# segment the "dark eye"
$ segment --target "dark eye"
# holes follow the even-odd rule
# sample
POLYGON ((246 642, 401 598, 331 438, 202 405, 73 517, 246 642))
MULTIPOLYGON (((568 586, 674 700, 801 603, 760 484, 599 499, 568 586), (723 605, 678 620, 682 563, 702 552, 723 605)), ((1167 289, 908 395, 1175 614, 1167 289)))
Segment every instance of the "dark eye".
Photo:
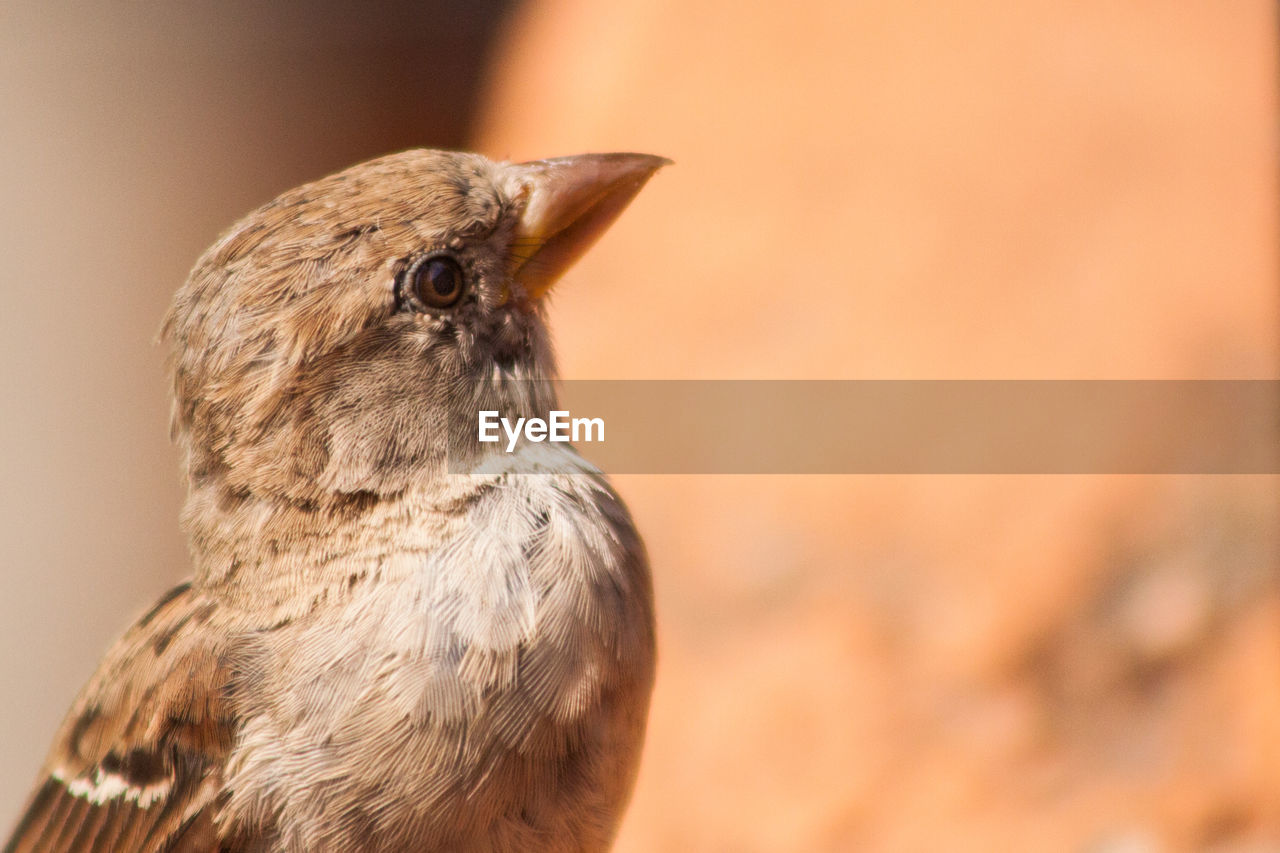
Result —
POLYGON ((406 271, 403 282, 408 296, 425 307, 441 309, 450 307, 458 302, 465 290, 465 278, 462 268, 456 260, 448 255, 429 255, 415 262, 406 271))

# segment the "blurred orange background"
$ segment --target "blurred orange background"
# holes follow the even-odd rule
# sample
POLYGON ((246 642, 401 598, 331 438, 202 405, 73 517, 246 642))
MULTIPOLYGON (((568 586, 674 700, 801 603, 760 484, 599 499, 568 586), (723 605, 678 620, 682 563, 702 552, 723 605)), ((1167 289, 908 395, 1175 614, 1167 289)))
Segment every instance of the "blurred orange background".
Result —
MULTIPOLYGON (((60 716, 110 638, 185 568, 176 455, 167 444, 162 352, 150 344, 167 300, 202 247, 235 218, 289 186, 383 151, 415 145, 465 146, 513 160, 594 150, 643 150, 675 159, 557 291, 553 315, 564 376, 575 378, 1280 378, 1275 18, 1272 3, 958 2, 939 7, 853 2, 761 3, 555 0, 519 5, 457 1, 349 12, 337 4, 112 6, 92 14, 18 4, 0 9, 0 172, 5 386, 3 548, 9 591, 3 598, 0 818, 12 820, 60 716)), ((618 851, 1280 850, 1280 479, 1257 477, 619 477, 650 548, 658 595, 662 663, 639 784, 618 851)))

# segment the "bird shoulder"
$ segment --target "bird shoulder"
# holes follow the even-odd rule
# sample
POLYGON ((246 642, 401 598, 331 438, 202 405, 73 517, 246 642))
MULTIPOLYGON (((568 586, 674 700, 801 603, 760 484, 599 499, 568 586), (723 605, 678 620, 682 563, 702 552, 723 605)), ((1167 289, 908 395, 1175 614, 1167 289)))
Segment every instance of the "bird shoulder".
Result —
POLYGON ((47 851, 162 851, 217 849, 213 814, 223 766, 231 748, 235 727, 229 699, 229 669, 217 644, 220 633, 204 628, 217 606, 184 583, 170 591, 116 643, 77 700, 60 729, 28 807, 5 849, 8 853, 47 851))

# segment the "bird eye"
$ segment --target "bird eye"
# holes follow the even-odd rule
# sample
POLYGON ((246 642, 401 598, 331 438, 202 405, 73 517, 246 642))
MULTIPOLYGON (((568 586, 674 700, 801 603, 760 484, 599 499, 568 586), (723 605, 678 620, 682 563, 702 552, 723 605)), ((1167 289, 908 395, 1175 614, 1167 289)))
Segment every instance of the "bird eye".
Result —
POLYGON ((424 307, 441 309, 450 307, 458 302, 465 290, 465 277, 462 269, 457 261, 449 255, 429 255, 417 261, 407 269, 404 279, 409 295, 424 307))

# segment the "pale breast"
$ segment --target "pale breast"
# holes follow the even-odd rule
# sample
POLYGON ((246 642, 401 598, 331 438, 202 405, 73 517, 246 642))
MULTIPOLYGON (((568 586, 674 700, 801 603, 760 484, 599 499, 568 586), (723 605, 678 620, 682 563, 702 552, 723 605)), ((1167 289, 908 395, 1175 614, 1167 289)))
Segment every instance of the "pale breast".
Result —
POLYGON ((533 474, 494 477, 454 506, 449 524, 417 524, 414 511, 399 516, 403 529, 381 531, 373 551, 343 558, 351 570, 319 599, 313 615, 249 636, 237 668, 252 704, 242 709, 243 727, 229 770, 225 821, 273 826, 284 849, 460 849, 591 850, 606 845, 631 786, 643 731, 653 670, 652 603, 647 561, 626 510, 602 478, 587 474, 533 474))

